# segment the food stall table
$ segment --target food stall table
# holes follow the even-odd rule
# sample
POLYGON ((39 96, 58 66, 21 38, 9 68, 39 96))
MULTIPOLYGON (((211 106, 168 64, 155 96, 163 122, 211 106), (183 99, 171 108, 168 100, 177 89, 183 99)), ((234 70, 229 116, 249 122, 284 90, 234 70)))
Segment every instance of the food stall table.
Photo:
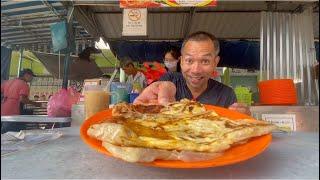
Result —
POLYGON ((28 178, 32 179, 39 178, 86 178, 121 179, 119 178, 129 179, 133 178, 138 179, 142 178, 147 179, 186 178, 190 179, 195 178, 199 179, 210 178, 229 178, 244 179, 248 178, 257 179, 261 178, 276 179, 280 178, 289 179, 293 178, 298 179, 319 179, 319 132, 274 133, 272 142, 268 148, 261 154, 249 160, 235 164, 226 166, 202 169, 167 169, 163 168, 149 167, 134 163, 129 163, 103 155, 90 148, 80 139, 79 132, 79 126, 71 126, 71 127, 55 129, 63 133, 62 137, 58 139, 40 144, 32 148, 7 155, 1 157, 1 179, 12 178, 28 178))
POLYGON ((30 130, 31 129, 46 129, 55 128, 70 127, 71 123, 71 117, 50 117, 46 115, 16 115, 12 116, 1 116, 1 134, 6 132, 9 131, 30 130))

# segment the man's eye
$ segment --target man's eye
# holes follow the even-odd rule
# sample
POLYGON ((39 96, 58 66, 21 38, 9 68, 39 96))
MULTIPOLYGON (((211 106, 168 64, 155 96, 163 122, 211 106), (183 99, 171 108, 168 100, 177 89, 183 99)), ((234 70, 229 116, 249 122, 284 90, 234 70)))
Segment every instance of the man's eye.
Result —
POLYGON ((200 62, 204 65, 206 65, 210 64, 210 60, 204 59, 206 60, 203 60, 200 62))
POLYGON ((185 59, 185 62, 188 64, 192 64, 193 60, 191 59, 185 59))

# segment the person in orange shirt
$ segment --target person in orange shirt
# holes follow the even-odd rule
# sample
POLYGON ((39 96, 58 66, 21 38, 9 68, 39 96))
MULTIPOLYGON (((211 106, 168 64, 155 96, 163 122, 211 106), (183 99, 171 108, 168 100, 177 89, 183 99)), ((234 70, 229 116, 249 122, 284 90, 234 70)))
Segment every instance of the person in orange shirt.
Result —
POLYGON ((20 72, 19 78, 18 78, 11 80, 5 81, 5 82, 1 84, 1 93, 3 98, 1 102, 1 116, 16 115, 20 115, 20 103, 25 104, 32 104, 32 105, 40 107, 41 103, 36 102, 32 101, 28 98, 29 94, 29 87, 27 83, 32 81, 33 77, 35 76, 32 71, 33 70, 27 69, 25 69, 20 72))

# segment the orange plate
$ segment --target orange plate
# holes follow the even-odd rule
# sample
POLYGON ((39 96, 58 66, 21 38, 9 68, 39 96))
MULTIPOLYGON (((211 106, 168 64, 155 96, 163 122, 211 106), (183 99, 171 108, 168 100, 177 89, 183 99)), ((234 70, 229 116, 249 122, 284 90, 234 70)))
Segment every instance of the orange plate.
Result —
MULTIPOLYGON (((271 133, 263 136, 253 138, 244 144, 235 146, 224 152, 224 154, 214 159, 210 160, 195 162, 172 161, 168 160, 157 160, 153 162, 147 163, 142 163, 140 164, 151 166, 167 168, 203 168, 219 166, 227 165, 232 164, 249 159, 259 154, 265 150, 269 145, 272 139, 271 133)), ((87 135, 87 129, 93 124, 98 123, 103 120, 111 117, 112 113, 111 109, 110 109, 99 112, 85 121, 81 126, 80 135, 83 141, 91 147, 99 152, 109 156, 113 156, 101 145, 101 141, 92 138, 87 135)), ((256 122, 252 117, 233 111, 224 108, 208 105, 207 104, 205 108, 214 110, 221 116, 227 117, 231 119, 251 119, 256 122)))

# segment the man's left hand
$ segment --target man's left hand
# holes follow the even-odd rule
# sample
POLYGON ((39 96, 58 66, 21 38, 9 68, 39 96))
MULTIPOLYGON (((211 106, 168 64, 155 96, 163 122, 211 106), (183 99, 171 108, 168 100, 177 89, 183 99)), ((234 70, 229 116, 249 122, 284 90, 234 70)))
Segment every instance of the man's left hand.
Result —
POLYGON ((230 105, 228 109, 237 111, 244 114, 251 115, 250 109, 249 106, 245 105, 247 104, 239 103, 235 103, 231 105, 231 107, 230 105))

